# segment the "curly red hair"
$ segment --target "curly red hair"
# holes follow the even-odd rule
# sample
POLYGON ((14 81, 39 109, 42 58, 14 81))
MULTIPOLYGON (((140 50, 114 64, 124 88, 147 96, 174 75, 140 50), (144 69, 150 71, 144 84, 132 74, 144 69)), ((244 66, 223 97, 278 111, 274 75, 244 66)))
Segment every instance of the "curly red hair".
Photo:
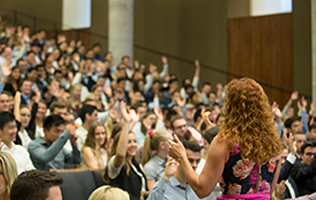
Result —
POLYGON ((263 164, 267 162, 272 158, 277 156, 281 150, 281 144, 278 132, 274 125, 274 121, 272 115, 272 110, 267 96, 260 85, 252 79, 248 78, 243 78, 239 80, 235 79, 228 84, 228 89, 225 98, 224 112, 226 113, 225 122, 220 129, 219 138, 227 137, 228 147, 230 150, 238 143, 241 149, 241 155, 243 158, 247 158, 259 164, 263 164))

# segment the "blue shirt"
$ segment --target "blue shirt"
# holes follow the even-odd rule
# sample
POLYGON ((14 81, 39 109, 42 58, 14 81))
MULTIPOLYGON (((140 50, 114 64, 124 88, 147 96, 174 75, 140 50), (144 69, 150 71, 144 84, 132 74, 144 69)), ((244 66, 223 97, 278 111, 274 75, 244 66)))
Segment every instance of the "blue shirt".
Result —
POLYGON ((82 160, 80 151, 78 150, 77 146, 73 146, 72 145, 73 149, 72 153, 63 148, 64 144, 71 138, 71 134, 67 128, 62 134, 53 144, 49 146, 46 141, 39 137, 29 143, 28 148, 30 155, 32 161, 35 167, 40 170, 44 170, 48 171, 50 168, 57 169, 64 169, 65 163, 80 164, 81 160, 82 160))
POLYGON ((188 185, 185 189, 173 175, 169 180, 167 180, 161 177, 158 182, 155 183, 147 200, 174 200, 179 199, 184 200, 200 200, 195 193, 191 187, 187 184, 188 185))

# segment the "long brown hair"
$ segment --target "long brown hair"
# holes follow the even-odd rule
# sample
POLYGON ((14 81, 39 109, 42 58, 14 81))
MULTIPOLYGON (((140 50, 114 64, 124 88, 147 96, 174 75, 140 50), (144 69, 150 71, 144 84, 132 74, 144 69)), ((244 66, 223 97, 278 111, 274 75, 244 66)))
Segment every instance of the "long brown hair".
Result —
MULTIPOLYGON (((114 136, 114 141, 111 149, 110 154, 108 161, 109 162, 113 155, 114 156, 116 154, 116 150, 118 143, 119 140, 122 133, 120 132, 114 136)), ((110 180, 108 174, 108 165, 106 165, 104 172, 102 174, 102 178, 105 184, 110 184, 110 180)), ((130 165, 129 165, 127 156, 126 155, 123 164, 126 168, 126 173, 129 177, 130 168, 130 165)), ((135 134, 131 131, 129 131, 128 135, 131 134, 135 134)), ((127 152, 126 153, 127 155, 127 152)))
POLYGON ((18 88, 20 84, 20 82, 22 78, 20 76, 18 80, 14 80, 12 76, 12 72, 17 69, 18 70, 19 70, 18 66, 13 66, 15 67, 12 67, 10 75, 8 76, 5 82, 5 83, 10 84, 16 84, 18 88))
POLYGON ((225 123, 220 127, 219 140, 225 137, 228 143, 228 147, 230 150, 238 143, 241 149, 241 155, 243 158, 247 158, 259 164, 263 164, 267 162, 272 158, 277 156, 281 151, 281 144, 277 129, 274 125, 274 121, 272 115, 272 110, 267 97, 261 86, 257 82, 252 79, 247 78, 243 78, 239 80, 233 79, 228 85, 228 89, 225 98, 224 113, 226 114, 225 119, 225 123))
POLYGON ((108 156, 108 147, 107 136, 105 137, 105 141, 100 147, 97 143, 95 137, 95 129, 100 126, 104 128, 105 132, 106 130, 106 129, 102 123, 98 121, 94 121, 96 122, 91 123, 89 129, 87 136, 87 137, 83 146, 82 149, 85 147, 89 147, 94 150, 96 150, 92 152, 97 156, 98 165, 100 166, 104 166, 103 159, 102 160, 102 155, 98 153, 100 149, 104 149, 108 156))

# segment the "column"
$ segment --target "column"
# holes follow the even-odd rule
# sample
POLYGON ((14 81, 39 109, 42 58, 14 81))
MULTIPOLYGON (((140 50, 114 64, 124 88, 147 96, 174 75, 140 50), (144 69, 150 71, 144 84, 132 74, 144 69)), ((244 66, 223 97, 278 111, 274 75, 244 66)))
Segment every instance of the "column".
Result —
POLYGON ((133 59, 133 31, 134 11, 133 13, 134 5, 134 0, 109 0, 109 46, 108 50, 112 52, 114 59, 114 64, 116 65, 120 63, 122 56, 126 55, 131 57, 131 62, 133 59))
MULTIPOLYGON (((311 0, 311 37, 312 43, 311 41, 312 61, 312 67, 311 65, 312 71, 312 100, 315 106, 316 104, 316 23, 316 0, 311 0)), ((315 115, 315 112, 314 113, 315 115)))

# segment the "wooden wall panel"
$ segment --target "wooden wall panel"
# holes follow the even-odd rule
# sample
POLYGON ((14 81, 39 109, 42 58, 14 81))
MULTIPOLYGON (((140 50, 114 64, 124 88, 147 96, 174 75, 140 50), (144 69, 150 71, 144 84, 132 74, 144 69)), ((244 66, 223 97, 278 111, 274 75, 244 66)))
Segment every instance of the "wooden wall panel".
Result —
POLYGON ((82 42, 86 47, 86 49, 89 49, 91 47, 90 40, 90 28, 87 28, 85 29, 66 30, 62 30, 56 31, 56 32, 52 30, 48 30, 47 33, 47 38, 56 37, 56 34, 62 33, 65 34, 66 38, 67 38, 67 42, 68 42, 73 39, 77 40, 81 40, 82 42))
POLYGON ((278 15, 274 15, 257 17, 233 18, 227 20, 227 43, 228 47, 227 58, 227 68, 229 73, 226 80, 230 81, 234 78, 249 77, 254 79, 260 83, 269 97, 270 101, 277 101, 281 106, 285 105, 293 89, 293 53, 292 14, 282 14, 278 15))

